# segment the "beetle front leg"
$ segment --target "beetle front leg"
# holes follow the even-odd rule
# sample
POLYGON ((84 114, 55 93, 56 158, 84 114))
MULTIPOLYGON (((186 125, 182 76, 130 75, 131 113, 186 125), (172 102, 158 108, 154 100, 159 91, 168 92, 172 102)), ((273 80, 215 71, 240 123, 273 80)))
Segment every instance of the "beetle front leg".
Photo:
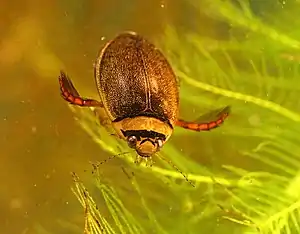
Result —
POLYGON ((141 156, 137 155, 136 156, 136 157, 134 161, 135 164, 139 165, 143 162, 143 158, 141 156))
POLYGON ((111 125, 111 121, 107 115, 104 109, 105 108, 100 107, 98 108, 91 108, 94 114, 99 121, 102 126, 107 126, 111 125))
POLYGON ((93 99, 85 98, 80 96, 69 77, 62 71, 61 72, 59 78, 59 83, 60 87, 61 95, 65 100, 71 104, 80 106, 85 107, 103 107, 102 103, 93 99))
POLYGON ((227 106, 221 110, 213 111, 199 118, 210 116, 213 116, 212 120, 208 121, 203 120, 205 121, 198 123, 190 122, 183 120, 179 120, 176 122, 176 126, 179 126, 183 128, 195 131, 208 131, 215 128, 220 126, 228 116, 230 112, 230 108, 231 107, 227 106))

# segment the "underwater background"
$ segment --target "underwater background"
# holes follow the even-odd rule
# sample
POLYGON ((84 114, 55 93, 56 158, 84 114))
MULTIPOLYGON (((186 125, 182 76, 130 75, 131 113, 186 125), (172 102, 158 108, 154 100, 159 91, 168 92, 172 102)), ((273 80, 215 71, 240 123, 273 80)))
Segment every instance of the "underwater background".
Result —
POLYGON ((100 1, 65 1, 10 0, 0 2, 0 132, 1 146, 0 169, 0 234, 128 233, 221 234, 225 233, 238 234, 262 233, 267 234, 300 234, 300 77, 299 71, 300 55, 300 0, 220 0, 128 1, 122 0, 100 1), (105 128, 100 125, 92 110, 70 106, 60 97, 58 79, 61 68, 67 72, 82 95, 98 99, 93 73, 93 64, 99 51, 107 41, 126 30, 136 31, 151 41, 161 49, 171 64, 180 82, 180 117, 189 120, 196 120, 203 114, 230 104, 232 113, 222 126, 209 132, 193 132, 178 128, 160 153, 180 169, 178 170, 158 157, 154 157, 155 164, 151 167, 134 164, 135 154, 124 155, 105 162, 95 171, 91 163, 104 160, 113 155, 129 151, 126 143, 117 139, 105 128), (186 181, 182 174, 195 184, 195 189, 186 181))

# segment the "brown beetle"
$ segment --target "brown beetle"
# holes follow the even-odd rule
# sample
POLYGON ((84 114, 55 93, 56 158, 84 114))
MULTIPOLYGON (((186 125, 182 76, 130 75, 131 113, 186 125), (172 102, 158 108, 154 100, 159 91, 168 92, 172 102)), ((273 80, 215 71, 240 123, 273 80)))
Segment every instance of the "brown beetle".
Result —
POLYGON ((135 149, 138 154, 143 157, 149 157, 159 151, 172 134, 175 126, 179 126, 188 129, 198 131, 203 131, 212 129, 220 125, 229 114, 229 105, 216 113, 215 117, 212 121, 197 123, 189 122, 178 119, 179 105, 179 92, 176 77, 169 63, 163 55, 154 45, 135 33, 131 32, 126 32, 119 35, 105 45, 97 59, 94 68, 94 75, 101 102, 81 97, 74 87, 70 79, 62 71, 59 80, 61 92, 64 99, 72 104, 88 107, 99 107, 104 108, 111 122, 119 137, 126 140, 129 146, 135 149))

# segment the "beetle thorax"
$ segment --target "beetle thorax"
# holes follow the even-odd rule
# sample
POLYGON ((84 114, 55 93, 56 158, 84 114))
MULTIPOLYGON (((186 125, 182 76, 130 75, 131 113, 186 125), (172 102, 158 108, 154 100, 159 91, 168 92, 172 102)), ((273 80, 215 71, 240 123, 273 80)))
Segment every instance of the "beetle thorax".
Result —
POLYGON ((135 149, 139 155, 145 157, 149 157, 153 154, 160 150, 163 145, 169 138, 172 134, 173 130, 169 124, 162 121, 156 118, 152 117, 140 116, 132 118, 126 118, 122 120, 117 122, 113 122, 113 126, 121 138, 125 139, 130 147, 135 149))

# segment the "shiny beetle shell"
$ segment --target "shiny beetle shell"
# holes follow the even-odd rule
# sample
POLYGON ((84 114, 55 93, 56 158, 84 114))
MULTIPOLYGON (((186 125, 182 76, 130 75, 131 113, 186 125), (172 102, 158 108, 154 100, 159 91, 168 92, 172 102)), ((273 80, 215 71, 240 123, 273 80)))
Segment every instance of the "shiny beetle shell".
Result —
POLYGON ((140 36, 133 33, 123 33, 107 44, 101 53, 96 63, 95 70, 95 77, 99 94, 111 120, 116 121, 129 117, 139 116, 143 115, 155 117, 173 126, 178 116, 178 107, 179 97, 176 79, 174 72, 168 62, 160 51, 152 44, 140 36))
MULTIPOLYGON (((121 137, 127 139, 130 134, 144 135, 145 139, 154 138, 161 135, 163 141, 158 144, 164 143, 172 133, 174 125, 178 117, 179 94, 176 77, 169 63, 160 51, 152 44, 140 36, 134 33, 123 33, 118 36, 107 44, 102 50, 95 64, 95 79, 100 97, 105 109, 115 128, 121 137)), ((140 155, 145 156, 156 153, 150 143, 149 143, 147 152, 138 152, 140 155)))

